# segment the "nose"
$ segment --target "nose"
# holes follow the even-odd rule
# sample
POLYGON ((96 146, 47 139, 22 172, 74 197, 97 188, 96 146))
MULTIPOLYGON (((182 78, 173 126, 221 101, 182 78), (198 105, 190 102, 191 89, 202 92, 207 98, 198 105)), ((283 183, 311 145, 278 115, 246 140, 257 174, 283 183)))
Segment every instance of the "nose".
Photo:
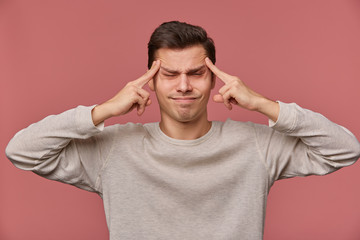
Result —
POLYGON ((189 80, 187 75, 185 74, 181 74, 179 80, 179 84, 178 82, 177 89, 175 89, 179 92, 183 92, 183 93, 192 91, 192 87, 189 80))

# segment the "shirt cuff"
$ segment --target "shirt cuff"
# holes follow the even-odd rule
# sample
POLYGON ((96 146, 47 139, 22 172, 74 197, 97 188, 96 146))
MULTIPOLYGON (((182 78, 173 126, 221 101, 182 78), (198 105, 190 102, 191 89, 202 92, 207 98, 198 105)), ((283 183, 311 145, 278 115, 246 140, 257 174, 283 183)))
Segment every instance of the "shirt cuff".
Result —
POLYGON ((75 118, 77 129, 79 133, 85 136, 91 136, 99 132, 103 131, 104 127, 104 122, 101 123, 96 126, 94 124, 92 118, 92 109, 97 105, 92 105, 94 106, 78 106, 76 109, 76 120, 75 118))
POLYGON ((280 109, 278 118, 276 122, 272 121, 274 120, 269 119, 268 122, 269 127, 273 127, 279 120, 281 110, 282 110, 281 106, 280 101, 276 101, 278 104, 279 102, 279 107, 280 109))
POLYGON ((295 108, 297 104, 293 103, 284 103, 280 101, 276 101, 279 103, 280 110, 278 118, 276 122, 275 122, 270 119, 269 120, 269 127, 281 132, 292 132, 296 126, 297 117, 295 108))

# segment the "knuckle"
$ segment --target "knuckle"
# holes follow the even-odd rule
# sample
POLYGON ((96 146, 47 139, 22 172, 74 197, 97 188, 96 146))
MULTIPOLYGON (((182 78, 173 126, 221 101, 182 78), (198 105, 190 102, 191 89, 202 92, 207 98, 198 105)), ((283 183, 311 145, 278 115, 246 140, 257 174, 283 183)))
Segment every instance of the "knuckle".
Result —
POLYGON ((150 92, 149 94, 146 90, 142 89, 139 89, 139 93, 143 98, 147 98, 150 96, 150 92))
POLYGON ((231 79, 230 77, 231 82, 238 82, 241 80, 239 78, 235 76, 231 76, 231 79))
POLYGON ((132 95, 136 95, 137 93, 136 88, 133 86, 129 86, 129 91, 130 91, 132 95))
POLYGON ((127 82, 126 87, 129 88, 131 90, 135 90, 137 88, 136 85, 135 81, 133 81, 128 83, 127 82))
POLYGON ((243 84, 243 82, 240 78, 236 77, 236 81, 241 84, 243 84))

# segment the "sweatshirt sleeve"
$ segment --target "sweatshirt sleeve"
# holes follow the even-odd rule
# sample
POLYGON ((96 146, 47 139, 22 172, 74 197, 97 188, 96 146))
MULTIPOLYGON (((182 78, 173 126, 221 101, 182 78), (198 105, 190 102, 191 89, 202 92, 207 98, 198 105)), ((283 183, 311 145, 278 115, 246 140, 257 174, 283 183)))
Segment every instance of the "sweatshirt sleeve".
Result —
POLYGON ((269 121, 270 129, 267 127, 255 129, 259 150, 264 160, 269 172, 272 181, 280 179, 298 176, 319 175, 324 175, 335 171, 343 167, 353 164, 360 156, 360 145, 358 141, 352 133, 343 127, 332 122, 320 114, 303 108, 294 103, 288 104, 280 102, 280 114, 276 123, 269 121))
POLYGON ((101 193, 99 181, 99 174, 108 154, 110 150, 113 137, 111 137, 110 131, 104 129, 103 123, 94 127, 91 116, 91 111, 93 107, 78 106, 78 107, 67 111, 57 115, 51 115, 38 122, 33 124, 17 133, 10 141, 6 149, 6 154, 9 159, 17 168, 32 171, 37 174, 46 178, 73 185, 82 189, 94 192, 101 193))

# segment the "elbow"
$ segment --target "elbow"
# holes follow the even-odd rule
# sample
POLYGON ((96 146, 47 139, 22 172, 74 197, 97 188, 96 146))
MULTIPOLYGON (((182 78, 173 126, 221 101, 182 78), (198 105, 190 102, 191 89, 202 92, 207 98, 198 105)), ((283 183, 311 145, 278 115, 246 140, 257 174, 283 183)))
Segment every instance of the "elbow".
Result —
POLYGON ((344 167, 350 166, 354 164, 360 157, 360 144, 355 138, 355 141, 348 141, 345 148, 345 144, 343 147, 339 147, 338 149, 341 148, 344 150, 339 153, 341 154, 337 154, 331 155, 328 159, 332 161, 332 166, 338 169, 344 167))
POLYGON ((12 141, 10 141, 7 146, 5 150, 5 154, 8 159, 13 163, 14 163, 15 159, 16 151, 11 142, 12 141))
POLYGON ((357 161, 360 157, 360 143, 358 142, 357 141, 356 147, 354 152, 355 154, 355 161, 357 161))
POLYGON ((19 152, 15 146, 10 142, 7 146, 5 150, 5 154, 6 156, 14 166, 21 169, 21 163, 18 152, 19 152))
POLYGON ((348 138, 343 138, 348 140, 344 141, 344 145, 345 149, 348 149, 348 154, 346 154, 351 156, 347 159, 351 159, 353 165, 360 157, 360 142, 359 142, 354 134, 344 127, 342 127, 348 135, 347 134, 348 138))
POLYGON ((6 156, 11 162, 14 166, 20 169, 25 170, 33 170, 35 166, 36 165, 34 160, 31 160, 21 154, 21 149, 17 147, 15 143, 11 141, 10 141, 7 146, 5 150, 5 154, 6 156))
POLYGON ((352 162, 351 164, 354 164, 360 157, 360 144, 355 138, 354 144, 351 145, 350 156, 351 156, 350 158, 352 162))

